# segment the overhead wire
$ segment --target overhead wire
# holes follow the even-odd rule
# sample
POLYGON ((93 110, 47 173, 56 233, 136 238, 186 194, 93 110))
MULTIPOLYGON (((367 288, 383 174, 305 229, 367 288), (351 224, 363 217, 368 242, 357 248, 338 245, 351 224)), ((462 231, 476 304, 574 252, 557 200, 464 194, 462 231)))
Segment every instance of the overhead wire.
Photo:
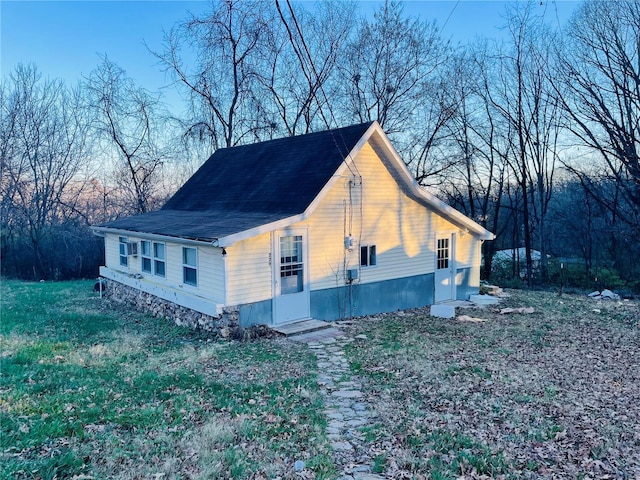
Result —
POLYGON ((443 24, 441 28, 441 32, 445 28, 449 20, 460 3, 460 0, 457 0, 451 11, 443 24))
MULTIPOLYGON (((304 51, 297 45, 290 27, 280 7, 279 0, 275 0, 277 10, 286 29, 293 49, 300 63, 303 73, 309 84, 310 92, 316 102, 320 116, 324 122, 338 151, 342 155, 343 161, 356 181, 350 180, 348 184, 349 192, 349 237, 351 237, 353 216, 353 194, 352 190, 356 185, 359 189, 360 219, 358 245, 360 245, 362 238, 363 219, 362 190, 362 177, 341 130, 338 131, 344 150, 339 144, 334 131, 324 113, 323 106, 327 106, 332 122, 337 125, 336 119, 325 91, 320 77, 292 6, 290 0, 286 0, 290 15, 304 51), (323 102, 318 98, 317 91, 321 93, 323 102)), ((350 315, 353 315, 352 281, 348 281, 348 294, 350 315)), ((343 261, 343 270, 346 281, 347 262, 345 250, 343 261)), ((344 213, 345 231, 347 224, 347 207, 345 199, 344 204, 344 213)), ((360 270, 360 261, 358 261, 358 270, 360 270)))
POLYGON ((362 178, 353 158, 351 158, 350 152, 342 133, 338 132, 341 138, 342 142, 344 148, 341 148, 336 139, 335 134, 329 121, 324 114, 323 106, 327 106, 332 122, 337 125, 336 118, 321 81, 321 78, 316 68, 311 54, 290 1, 286 0, 289 12, 298 37, 304 51, 296 44, 291 28, 284 16, 280 7, 279 0, 275 1, 281 19, 288 33, 289 38, 295 53, 301 65, 304 74, 309 84, 311 94, 315 99, 318 106, 318 111, 329 132, 336 147, 343 157, 346 165, 354 177, 362 178), (322 99, 318 98, 318 90, 322 95, 322 99))

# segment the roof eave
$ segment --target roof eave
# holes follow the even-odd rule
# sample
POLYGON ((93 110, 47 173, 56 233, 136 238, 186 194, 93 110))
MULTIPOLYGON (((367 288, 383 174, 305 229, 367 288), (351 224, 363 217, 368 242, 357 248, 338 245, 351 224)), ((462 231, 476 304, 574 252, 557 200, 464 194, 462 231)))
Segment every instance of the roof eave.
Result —
POLYGON ((411 174, 408 168, 378 123, 374 122, 371 127, 371 132, 367 131, 368 135, 367 140, 376 132, 384 147, 388 154, 388 158, 392 161, 396 170, 414 195, 424 201, 438 213, 458 226, 466 229, 475 234, 480 240, 491 240, 495 239, 495 235, 476 222, 444 202, 418 185, 415 179, 411 174))
POLYGON ((269 233, 276 230, 284 229, 293 224, 305 220, 308 216, 306 212, 305 213, 299 214, 282 219, 239 232, 219 238, 217 245, 221 247, 228 247, 236 243, 265 233, 269 233))
POLYGON ((104 237, 105 232, 118 235, 124 235, 128 236, 133 235, 146 239, 168 241, 185 244, 191 244, 204 245, 218 247, 219 239, 215 238, 207 239, 187 238, 185 237, 165 235, 135 230, 131 230, 102 226, 92 226, 91 228, 94 234, 95 235, 104 237))

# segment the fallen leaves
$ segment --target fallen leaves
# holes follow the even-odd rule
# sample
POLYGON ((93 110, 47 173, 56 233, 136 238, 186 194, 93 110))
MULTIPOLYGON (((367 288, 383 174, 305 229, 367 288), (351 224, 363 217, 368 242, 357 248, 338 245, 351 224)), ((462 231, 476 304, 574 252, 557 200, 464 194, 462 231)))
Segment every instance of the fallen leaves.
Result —
POLYGON ((512 478, 640 478, 640 305, 636 302, 609 302, 593 312, 593 305, 578 296, 565 295, 560 303, 556 294, 541 292, 512 292, 502 310, 472 309, 452 322, 432 318, 418 309, 400 318, 388 315, 372 323, 363 322, 349 327, 353 334, 366 335, 368 339, 347 351, 349 360, 360 367, 365 395, 378 415, 375 439, 370 448, 371 455, 385 455, 387 459, 386 475, 391 478, 434 478, 437 473, 446 478, 500 478, 500 467, 512 478), (456 441, 440 451, 435 435, 438 431, 450 434, 456 441))

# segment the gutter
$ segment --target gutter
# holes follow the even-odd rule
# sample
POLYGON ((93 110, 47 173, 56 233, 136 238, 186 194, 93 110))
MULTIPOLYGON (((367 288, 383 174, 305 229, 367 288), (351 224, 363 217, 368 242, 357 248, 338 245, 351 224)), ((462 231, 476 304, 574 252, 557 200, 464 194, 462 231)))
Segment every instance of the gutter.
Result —
POLYGON ((104 233, 112 233, 118 235, 129 236, 133 235, 144 239, 159 240, 173 242, 177 242, 182 244, 197 245, 202 245, 218 247, 219 239, 206 240, 190 239, 165 235, 134 231, 130 230, 116 229, 108 227, 103 227, 97 226, 92 228, 93 235, 104 237, 104 233))

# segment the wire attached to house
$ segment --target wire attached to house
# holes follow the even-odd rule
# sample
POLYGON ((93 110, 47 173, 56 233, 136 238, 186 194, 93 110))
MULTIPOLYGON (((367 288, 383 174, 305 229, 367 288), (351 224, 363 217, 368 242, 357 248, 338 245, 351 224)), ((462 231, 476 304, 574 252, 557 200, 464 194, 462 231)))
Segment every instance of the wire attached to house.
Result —
MULTIPOLYGON (((335 146, 342 157, 353 178, 348 182, 349 194, 348 216, 349 238, 352 234, 353 224, 353 197, 352 188, 359 186, 360 218, 358 246, 361 244, 363 224, 363 207, 362 203, 363 193, 363 179, 342 132, 339 132, 342 148, 323 110, 323 105, 327 106, 332 122, 337 126, 337 122, 330 103, 322 85, 319 75, 290 1, 286 0, 288 9, 298 37, 302 46, 297 45, 291 27, 285 18, 278 0, 275 0, 276 7, 288 34, 293 49, 300 63, 303 73, 309 84, 311 94, 316 102, 320 116, 324 122, 335 146), (318 90, 322 96, 322 100, 318 96, 318 90)), ((347 281, 347 249, 345 244, 343 259, 343 271, 344 279, 347 284, 346 302, 349 306, 349 315, 353 317, 353 301, 352 282, 347 281)), ((346 200, 343 200, 344 218, 344 231, 346 239, 347 223, 347 207, 346 200)), ((360 271, 360 261, 358 261, 358 271, 360 271)))

